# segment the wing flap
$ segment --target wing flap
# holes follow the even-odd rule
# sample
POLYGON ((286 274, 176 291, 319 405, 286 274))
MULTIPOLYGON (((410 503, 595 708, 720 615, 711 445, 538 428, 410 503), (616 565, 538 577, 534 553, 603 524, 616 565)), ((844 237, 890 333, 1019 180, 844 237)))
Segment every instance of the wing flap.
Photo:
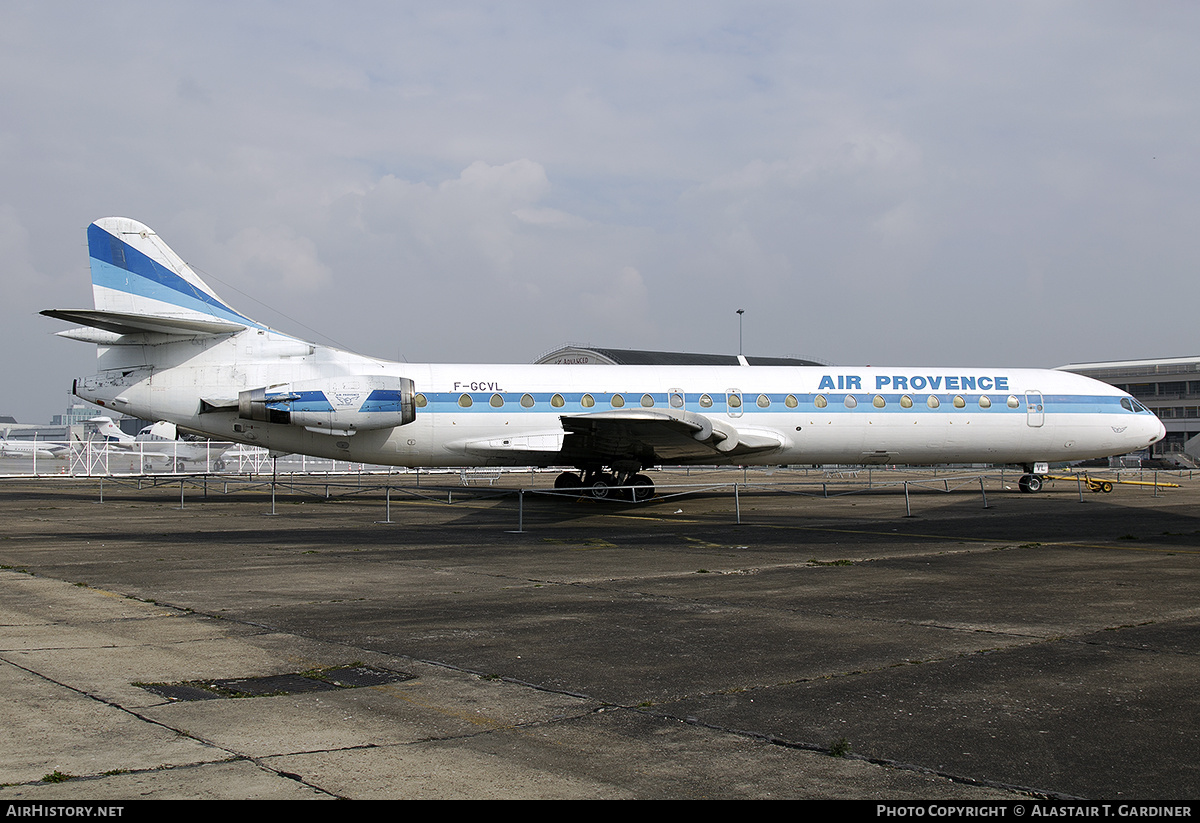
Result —
POLYGON ((560 419, 568 435, 562 451, 573 463, 633 459, 647 465, 676 462, 695 462, 713 458, 722 459, 777 449, 786 445, 782 437, 769 430, 739 429, 728 422, 685 410, 639 408, 565 416, 560 419))

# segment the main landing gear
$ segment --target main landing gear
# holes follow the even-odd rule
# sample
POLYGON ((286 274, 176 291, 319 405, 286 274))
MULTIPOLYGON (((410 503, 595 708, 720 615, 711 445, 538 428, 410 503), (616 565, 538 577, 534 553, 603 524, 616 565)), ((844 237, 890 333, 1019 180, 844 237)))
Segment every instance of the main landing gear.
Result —
POLYGON ((586 470, 581 473, 573 472, 564 472, 555 479, 555 489, 574 491, 597 500, 623 500, 635 502, 644 502, 652 498, 655 492, 653 481, 644 474, 634 472, 612 473, 601 470, 586 470))

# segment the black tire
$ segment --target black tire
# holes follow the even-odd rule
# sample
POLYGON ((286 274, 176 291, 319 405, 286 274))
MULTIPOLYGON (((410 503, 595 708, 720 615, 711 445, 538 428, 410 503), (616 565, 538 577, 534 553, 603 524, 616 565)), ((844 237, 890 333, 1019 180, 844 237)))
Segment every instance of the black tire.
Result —
POLYGON ((583 482, 581 478, 577 473, 571 472, 564 472, 557 476, 554 482, 554 488, 557 490, 571 489, 578 490, 583 486, 583 482))
POLYGON ((643 474, 637 474, 632 477, 630 481, 631 485, 629 491, 631 499, 634 503, 649 501, 655 494, 655 489, 653 481, 647 476, 643 474))
POLYGON ((592 498, 599 500, 607 500, 612 498, 614 493, 615 479, 611 474, 598 474, 588 484, 589 493, 592 498))

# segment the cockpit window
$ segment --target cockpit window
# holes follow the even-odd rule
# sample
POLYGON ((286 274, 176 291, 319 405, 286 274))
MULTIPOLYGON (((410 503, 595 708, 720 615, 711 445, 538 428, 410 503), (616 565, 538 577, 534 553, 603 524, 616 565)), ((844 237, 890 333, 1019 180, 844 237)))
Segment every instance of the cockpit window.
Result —
POLYGON ((1123 408, 1124 408, 1128 411, 1134 411, 1133 407, 1132 402, 1129 398, 1121 398, 1120 402, 1123 408))

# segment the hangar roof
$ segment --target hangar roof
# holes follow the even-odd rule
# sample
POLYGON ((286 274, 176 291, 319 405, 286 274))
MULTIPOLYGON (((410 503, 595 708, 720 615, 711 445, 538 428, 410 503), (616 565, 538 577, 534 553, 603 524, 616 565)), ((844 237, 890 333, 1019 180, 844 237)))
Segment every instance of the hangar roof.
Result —
MULTIPOLYGON (((536 364, 594 364, 617 365, 740 365, 739 355, 619 349, 569 344, 544 354, 536 360, 536 364)), ((746 365, 795 366, 820 366, 829 364, 793 357, 769 357, 746 355, 744 359, 746 365)))

